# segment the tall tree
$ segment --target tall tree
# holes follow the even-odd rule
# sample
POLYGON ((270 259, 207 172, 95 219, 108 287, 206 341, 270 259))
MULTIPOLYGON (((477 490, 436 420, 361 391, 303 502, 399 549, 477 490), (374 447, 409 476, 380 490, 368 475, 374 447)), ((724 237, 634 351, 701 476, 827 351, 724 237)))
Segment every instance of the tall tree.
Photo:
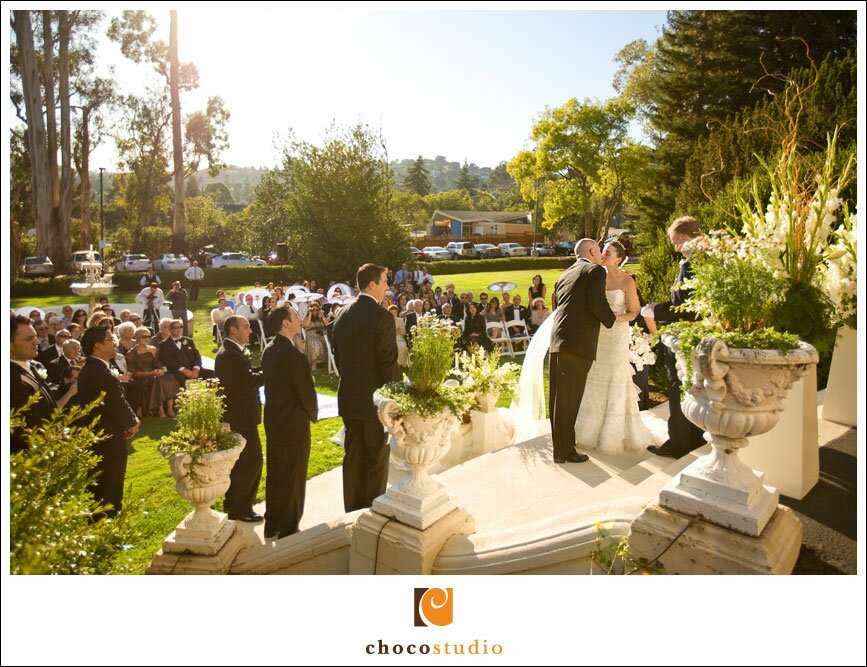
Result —
POLYGON ((176 10, 170 10, 170 46, 169 51, 172 124, 172 137, 175 195, 173 223, 172 227, 175 247, 179 249, 185 234, 184 201, 185 197, 184 188, 185 175, 184 170, 181 128, 180 85, 180 66, 178 58, 178 19, 176 10))
POLYGON ((465 161, 460 169, 455 187, 460 190, 467 190, 471 195, 478 185, 477 179, 470 174, 469 164, 465 161))
POLYGON ((423 157, 419 155, 407 172, 402 185, 409 191, 419 195, 424 196, 430 193, 431 187, 428 172, 425 166, 423 157))

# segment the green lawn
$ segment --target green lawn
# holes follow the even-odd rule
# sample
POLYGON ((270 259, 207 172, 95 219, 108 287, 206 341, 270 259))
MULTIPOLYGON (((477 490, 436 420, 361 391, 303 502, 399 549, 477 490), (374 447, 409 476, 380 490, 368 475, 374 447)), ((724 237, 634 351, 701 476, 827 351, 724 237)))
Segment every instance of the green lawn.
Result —
MULTIPOLYGON (((176 494, 168 464, 157 451, 157 441, 175 427, 174 419, 146 418, 139 433, 131 443, 132 451, 128 463, 126 482, 125 505, 135 514, 131 524, 139 534, 128 550, 119 555, 119 561, 130 562, 132 572, 143 573, 153 555, 160 547, 162 542, 191 509, 190 505, 176 494)), ((510 272, 506 275, 489 272, 435 276, 436 284, 444 287, 447 282, 455 282, 457 292, 472 290, 477 297, 490 283, 501 280, 511 280, 519 285, 511 294, 520 293, 524 301, 533 275, 540 273, 549 289, 547 302, 550 307, 550 292, 561 270, 510 272)), ((307 479, 341 465, 343 450, 329 441, 342 425, 340 418, 331 418, 312 425, 312 447, 307 479)), ((196 345, 203 355, 214 357, 217 351, 210 329, 210 311, 214 306, 215 289, 203 290, 194 306, 193 335, 196 345)), ((79 303, 81 297, 67 296, 12 299, 11 307, 30 306, 60 310, 62 303, 79 303)), ((337 378, 320 369, 313 373, 317 393, 336 396, 337 378)), ((132 303, 137 292, 120 292, 110 295, 112 303, 132 303)), ((252 286, 227 285, 223 289, 233 295, 252 286)), ((264 500, 266 468, 256 501, 264 500)), ((498 405, 505 407, 509 405, 512 396, 503 395, 498 405)), ((261 440, 265 448, 264 428, 260 426, 261 440)), ((221 511, 222 499, 213 506, 221 511)), ((258 364, 258 352, 254 350, 254 362, 258 364)), ((521 365, 523 355, 514 360, 521 365)), ((546 368, 545 383, 547 392, 548 377, 546 368)))

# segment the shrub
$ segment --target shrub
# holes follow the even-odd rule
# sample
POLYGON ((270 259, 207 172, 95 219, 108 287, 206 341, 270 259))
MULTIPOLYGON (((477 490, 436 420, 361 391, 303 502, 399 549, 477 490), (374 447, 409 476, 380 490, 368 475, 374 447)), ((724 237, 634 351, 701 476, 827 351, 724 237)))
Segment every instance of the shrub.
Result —
POLYGON ((106 507, 95 500, 87 487, 93 482, 93 470, 99 458, 91 451, 91 444, 101 437, 95 430, 94 421, 84 427, 80 425, 96 404, 59 410, 38 428, 31 429, 26 426, 23 413, 38 399, 34 397, 26 406, 11 413, 11 428, 21 430, 29 445, 29 449, 10 455, 10 571, 15 574, 94 574, 123 571, 125 567, 116 561, 121 545, 132 540, 133 533, 128 523, 129 509, 113 519, 92 517, 105 511, 106 507))
POLYGON ((575 259, 572 255, 567 257, 512 257, 480 260, 447 260, 425 263, 432 275, 455 274, 494 271, 520 270, 565 268, 573 264, 575 259))

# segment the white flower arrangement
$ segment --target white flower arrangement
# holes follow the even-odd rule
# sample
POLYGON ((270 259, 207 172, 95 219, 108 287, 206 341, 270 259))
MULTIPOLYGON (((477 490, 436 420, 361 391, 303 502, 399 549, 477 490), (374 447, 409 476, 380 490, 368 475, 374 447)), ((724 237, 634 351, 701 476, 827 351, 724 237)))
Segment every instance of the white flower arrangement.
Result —
POLYGON ((500 354, 498 349, 488 355, 481 347, 474 354, 462 353, 459 360, 459 375, 463 388, 475 397, 475 403, 481 397, 493 392, 500 393, 505 390, 514 390, 520 370, 518 365, 510 362, 500 365, 500 354))
POLYGON ((849 324, 854 324, 856 315, 857 297, 857 218, 855 214, 849 215, 848 210, 844 209, 843 224, 834 232, 834 243, 830 245, 826 266, 823 273, 823 283, 835 307, 837 321, 849 324))
POLYGON ((653 351, 651 343, 652 339, 651 335, 643 331, 640 326, 634 325, 631 330, 631 340, 629 350, 629 360, 635 367, 638 372, 641 372, 645 366, 651 366, 655 364, 657 359, 656 355, 653 351))

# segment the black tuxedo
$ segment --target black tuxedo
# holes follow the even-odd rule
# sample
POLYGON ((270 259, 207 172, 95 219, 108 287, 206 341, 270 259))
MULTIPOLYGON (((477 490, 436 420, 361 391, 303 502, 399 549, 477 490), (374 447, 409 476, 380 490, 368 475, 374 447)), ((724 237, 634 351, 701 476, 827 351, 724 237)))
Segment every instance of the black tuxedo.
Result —
POLYGON ((575 423, 585 388, 587 376, 596 356, 600 325, 610 329, 617 320, 608 303, 605 292, 606 273, 604 268, 587 261, 580 260, 564 271, 555 286, 555 295, 558 306, 555 312, 550 350, 549 372, 549 409, 555 459, 567 459, 576 450, 575 423))
POLYGON ((401 376, 397 361, 398 354, 393 316, 368 296, 362 293, 357 301, 341 309, 334 322, 333 335, 333 350, 340 377, 338 392, 338 409, 346 427, 345 452, 343 464, 344 506, 347 512, 371 506, 373 499, 385 492, 387 482, 389 453, 385 431, 378 419, 373 399, 374 392, 388 382, 398 380, 401 376))
POLYGON ((65 355, 61 355, 49 362, 46 366, 49 381, 53 384, 62 384, 63 374, 67 368, 71 365, 68 359, 65 355))
POLYGON ((297 532, 304 509, 307 473, 311 444, 310 423, 318 420, 317 397, 306 355, 297 350, 291 340, 278 334, 264 351, 262 357, 266 400, 264 414, 267 447, 266 508, 264 533, 266 537, 276 536, 280 538, 297 532))
POLYGON ((252 513, 261 477, 263 458, 258 426, 261 420, 261 407, 258 388, 264 383, 261 369, 253 369, 249 360, 235 343, 227 339, 218 352, 215 361, 215 371, 223 390, 226 408, 224 419, 234 431, 246 438, 246 444, 231 472, 231 484, 225 495, 224 508, 231 516, 246 516, 252 513))
POLYGON ((412 349, 412 328, 417 326, 419 315, 414 311, 407 313, 404 318, 405 324, 405 338, 408 348, 412 349))
POLYGON ((52 344, 51 346, 42 350, 38 353, 37 360, 46 367, 51 361, 63 355, 58 350, 56 345, 52 344))
POLYGON ((99 417, 97 428, 101 428, 107 438, 93 444, 93 451, 102 458, 95 468, 97 476, 92 491, 96 499, 112 504, 113 509, 106 513, 113 517, 121 508, 127 460, 127 445, 126 432, 136 424, 137 420, 135 414, 126 400, 120 382, 102 360, 90 356, 79 373, 77 399, 81 405, 86 405, 97 399, 102 391, 106 394, 96 409, 84 420, 88 421, 94 417, 99 417))
POLYGON ((448 301, 452 306, 452 314, 454 318, 458 321, 463 321, 465 313, 464 310, 464 305, 460 300, 459 296, 454 296, 452 297, 447 297, 448 301))
MULTIPOLYGON (((522 321, 527 325, 527 331, 529 334, 530 325, 529 314, 530 316, 529 310, 523 306, 515 306, 514 304, 505 308, 504 314, 506 322, 517 320, 522 321)), ((509 331, 510 334, 521 333, 518 329, 512 327, 509 331)))
MULTIPOLYGON (((39 377, 39 370, 43 368, 38 362, 32 361, 29 364, 30 369, 29 373, 16 363, 10 362, 10 380, 11 408, 15 409, 23 407, 33 394, 39 394, 40 400, 32 406, 24 415, 25 422, 29 428, 34 428, 40 425, 43 420, 49 419, 57 405, 47 382, 39 377)), ((27 449, 28 443, 21 431, 12 431, 10 442, 11 453, 27 449)))
MULTIPOLYGON (((675 354, 666 347, 666 367, 668 378, 668 394, 670 415, 668 421, 668 431, 671 450, 679 457, 683 456, 704 444, 703 431, 684 416, 681 407, 681 383, 677 373, 675 354)), ((672 288, 670 301, 656 304, 654 308, 654 316, 659 324, 670 323, 683 320, 696 320, 696 314, 689 312, 677 312, 673 308, 681 305, 691 296, 692 290, 683 287, 683 281, 694 277, 689 260, 681 260, 679 271, 672 288)))
POLYGON ((180 350, 173 338, 169 337, 159 344, 159 357, 166 369, 176 377, 181 387, 184 387, 187 379, 180 371, 181 367, 191 370, 196 366, 200 367, 199 377, 204 379, 217 377, 214 372, 208 369, 201 368, 202 362, 200 354, 191 338, 185 337, 180 337, 181 345, 180 350))

